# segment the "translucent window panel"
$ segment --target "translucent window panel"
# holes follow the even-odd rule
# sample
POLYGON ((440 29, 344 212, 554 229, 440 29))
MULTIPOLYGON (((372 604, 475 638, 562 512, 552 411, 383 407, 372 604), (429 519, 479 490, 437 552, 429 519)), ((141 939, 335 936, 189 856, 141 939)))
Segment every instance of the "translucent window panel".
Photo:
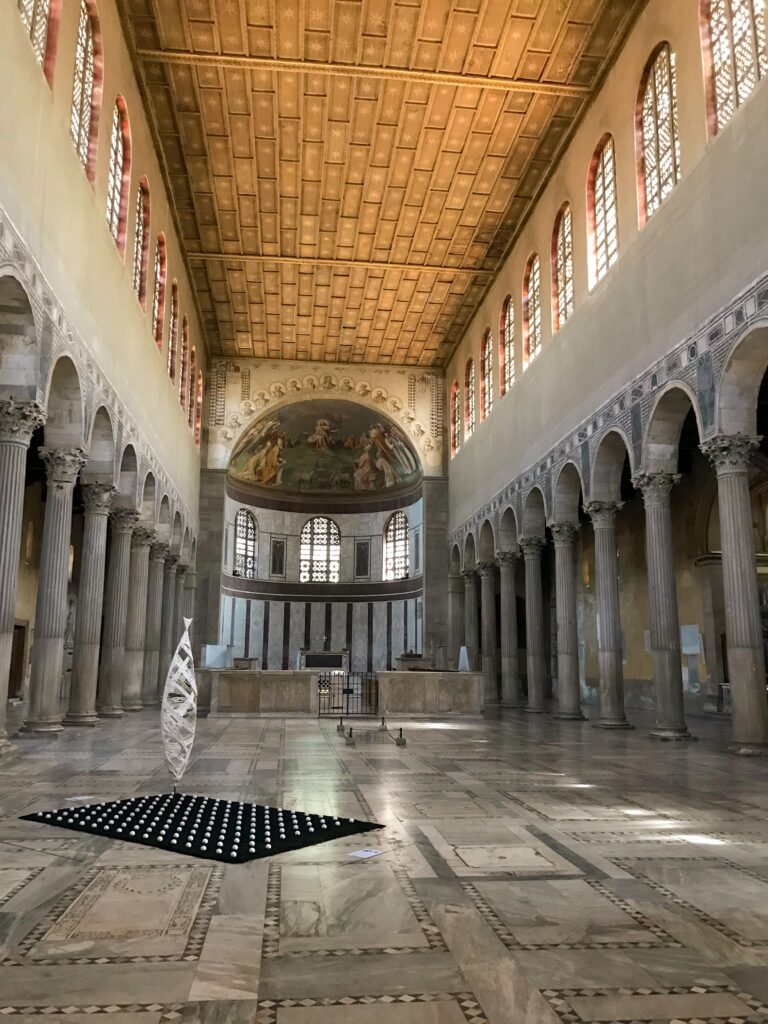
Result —
POLYGON ((597 155, 594 174, 593 193, 594 241, 595 272, 596 282, 601 279, 615 262, 618 257, 618 228, 614 146, 613 139, 609 138, 604 144, 597 155))
POLYGON ((574 310, 574 285, 572 217, 570 207, 565 205, 558 218, 556 241, 557 328, 561 327, 570 317, 574 310))
POLYGON ((668 46, 663 46, 650 69, 643 98, 642 119, 643 164, 646 213, 649 217, 656 211, 675 186, 680 176, 680 153, 678 129, 676 90, 675 58, 668 46))
POLYGON ((492 412, 493 404, 493 340, 490 332, 487 332, 483 340, 481 359, 482 389, 482 417, 485 418, 492 412))
POLYGON ((314 517, 305 524, 300 535, 300 582, 322 582, 337 583, 339 579, 340 557, 340 532, 337 525, 330 519, 323 517, 314 517))
POLYGON ((125 153, 123 116, 117 103, 114 108, 111 132, 110 151, 107 190, 106 219, 111 233, 116 242, 119 238, 120 226, 120 215, 122 199, 125 153))
POLYGON ((397 511, 390 517, 385 528, 383 560, 385 581, 400 580, 408 577, 410 567, 409 560, 408 521, 406 515, 401 511, 397 511))
POLYGON ((501 323, 502 336, 501 343, 502 363, 501 386, 503 396, 514 385, 515 377, 514 338, 515 326, 515 313, 514 304, 511 297, 508 297, 504 304, 501 323))
POLYGON ((758 82, 768 71, 768 46, 766 40, 766 0, 711 0, 709 10, 717 129, 725 126, 735 111, 750 95, 758 82))
POLYGON ((83 167, 88 165, 92 113, 94 82, 94 50, 92 21, 86 6, 85 0, 81 0, 74 72, 73 94, 70 130, 75 147, 83 167))
POLYGON ((465 380, 465 437, 470 437, 474 430, 475 424, 475 370, 474 363, 471 359, 467 364, 465 380))
POLYGON ((50 11, 50 0, 19 0, 18 6, 21 17, 30 39, 36 58, 41 66, 45 61, 50 11))
POLYGON ((525 300, 526 322, 527 357, 529 364, 537 356, 541 348, 542 334, 541 303, 541 281, 539 256, 535 255, 530 260, 526 277, 525 300))
POLYGON ((248 579, 256 579, 257 539, 257 529, 256 522, 252 514, 245 509, 240 508, 237 512, 235 522, 235 548, 234 569, 241 576, 248 579))
POLYGON ((454 455, 460 450, 461 444, 461 396, 458 384, 454 383, 452 388, 451 397, 451 435, 452 451, 454 455))

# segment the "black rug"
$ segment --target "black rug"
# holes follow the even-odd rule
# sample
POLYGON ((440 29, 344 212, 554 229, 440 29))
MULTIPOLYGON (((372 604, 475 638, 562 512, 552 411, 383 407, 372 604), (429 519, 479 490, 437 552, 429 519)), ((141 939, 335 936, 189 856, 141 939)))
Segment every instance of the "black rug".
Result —
POLYGON ((191 856, 230 863, 240 863, 384 827, 380 824, 329 815, 322 815, 188 794, 159 794, 22 815, 22 819, 80 832, 173 851, 191 856))

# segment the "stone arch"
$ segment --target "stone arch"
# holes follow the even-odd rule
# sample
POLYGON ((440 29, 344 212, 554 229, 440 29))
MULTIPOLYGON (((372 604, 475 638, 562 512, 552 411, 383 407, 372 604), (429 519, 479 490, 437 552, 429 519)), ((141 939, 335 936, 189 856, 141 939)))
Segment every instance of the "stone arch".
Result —
POLYGON ((106 407, 102 405, 96 411, 87 434, 89 455, 88 460, 82 471, 82 479, 84 483, 100 483, 112 485, 114 481, 115 463, 115 441, 114 430, 111 417, 106 407))
POLYGON ((197 542, 196 538, 193 538, 191 543, 190 556, 190 564, 194 567, 196 564, 197 542))
POLYGON ((700 411, 695 396, 685 384, 676 382, 667 386, 657 399, 650 416, 645 435, 642 452, 642 467, 648 472, 676 472, 678 463, 679 444, 684 422, 692 407, 695 415, 700 438, 702 434, 702 425, 700 411))
POLYGON ((517 519, 513 508, 509 506, 505 509, 501 519, 499 533, 499 547, 502 552, 515 552, 518 546, 518 530, 517 519))
POLYGON ((171 528, 170 542, 171 546, 171 551, 178 556, 181 552, 181 548, 183 539, 184 526, 182 517, 180 512, 176 510, 173 517, 171 528))
POLYGON ((474 569, 476 565, 476 548, 474 536, 470 531, 465 539, 462 566, 463 570, 468 571, 474 569))
POLYGON ((621 482, 625 459, 629 458, 631 472, 634 473, 631 447, 622 431, 613 428, 604 435, 599 442, 592 460, 590 498, 591 501, 619 502, 621 498, 621 482))
POLYGON ((584 489, 580 471, 574 462, 568 461, 561 468, 556 478, 553 490, 553 497, 552 522, 556 524, 564 523, 579 524, 579 507, 584 495, 584 489))
POLYGON ((154 524, 155 518, 157 487, 156 480, 152 471, 148 471, 144 477, 139 490, 139 498, 138 505, 142 522, 149 524, 154 524))
POLYGON ((167 494, 163 494, 159 506, 156 531, 159 539, 164 543, 169 543, 171 536, 170 502, 167 494))
POLYGON ((123 450, 118 471, 117 488, 117 504, 122 507, 133 509, 138 507, 138 464, 134 444, 128 443, 123 450))
POLYGON ((496 548, 494 533, 492 525, 487 518, 483 523, 480 531, 478 548, 479 560, 482 562, 489 562, 494 560, 496 548))
POLYGON ((546 529, 546 509, 543 492, 537 485, 527 495, 523 506, 522 527, 522 534, 524 538, 537 537, 545 538, 546 529))
POLYGON ((40 350, 32 307, 26 290, 19 280, 9 272, 3 271, 0 275, 0 398, 13 398, 19 401, 36 399, 40 375, 40 350))
POLYGON ((84 402, 79 373, 75 364, 69 356, 63 355, 58 358, 53 367, 48 384, 46 396, 47 418, 44 428, 45 447, 69 448, 80 447, 84 444, 85 435, 84 422, 84 402))
POLYGON ((458 575, 461 571, 461 552, 458 544, 454 544, 451 549, 449 562, 450 572, 453 575, 458 575))
POLYGON ((757 402, 762 381, 768 368, 768 322, 764 322, 754 326, 733 345, 724 364, 716 394, 716 421, 718 433, 754 435, 757 431, 757 402))

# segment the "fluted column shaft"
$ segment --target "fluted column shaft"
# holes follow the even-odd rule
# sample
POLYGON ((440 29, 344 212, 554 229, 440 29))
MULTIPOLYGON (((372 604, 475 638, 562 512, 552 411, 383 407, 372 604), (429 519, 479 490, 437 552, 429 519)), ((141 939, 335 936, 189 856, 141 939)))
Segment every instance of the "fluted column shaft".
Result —
POLYGON ((452 572, 449 576, 449 614, 450 632, 449 667, 454 670, 458 665, 459 652, 464 640, 464 587, 461 575, 452 572))
POLYGON ((185 580, 189 566, 183 563, 179 563, 176 568, 174 604, 173 634, 172 639, 172 650, 174 650, 178 642, 183 631, 184 600, 185 580))
POLYGON ((765 687, 765 669, 748 476, 751 453, 758 447, 759 439, 740 435, 721 435, 702 444, 701 449, 714 465, 717 475, 726 629, 728 673, 731 686, 732 706, 732 749, 739 753, 760 753, 768 747, 768 705, 765 687))
POLYGON ((150 546, 148 573, 142 691, 142 703, 146 706, 159 704, 158 683, 158 670, 160 653, 163 582, 164 565, 168 552, 168 544, 155 543, 150 546))
POLYGON ((25 732, 37 734, 55 733, 62 730, 59 696, 63 663, 63 651, 67 614, 67 578, 72 519, 72 504, 74 484, 86 457, 83 449, 54 449, 40 448, 39 453, 46 466, 47 488, 32 656, 28 716, 24 724, 25 732))
POLYGON ((127 711, 138 711, 143 708, 142 693, 143 670, 150 545, 154 536, 152 531, 144 527, 138 527, 133 531, 130 558, 128 597, 125 643, 125 681, 122 702, 123 708, 127 711))
POLYGON ((615 521, 616 513, 622 507, 621 503, 594 501, 584 507, 591 519, 594 530, 596 574, 600 712, 596 725, 605 728, 628 728, 624 706, 622 648, 615 521))
POLYGON ((112 525, 111 540, 104 605, 103 643, 99 679, 99 715, 105 717, 120 717, 123 713, 122 697, 125 680, 125 648, 131 544, 131 536, 139 514, 131 509, 116 509, 111 514, 112 525))
POLYGON ((578 527, 571 522, 550 524, 555 550, 555 571, 556 595, 558 703, 557 718, 569 720, 582 720, 579 674, 574 545, 578 527))
POLYGON ((174 648, 173 642, 176 568, 177 558, 173 555, 169 555, 165 560, 163 574, 162 608, 161 625, 161 637, 160 654, 158 666, 158 695, 162 698, 166 675, 170 664, 174 648))
POLYGON ((650 618, 650 637, 656 700, 656 728, 649 734, 655 738, 669 740, 691 738, 686 724, 684 707, 679 618, 672 534, 671 503, 671 489, 680 479, 678 474, 657 472, 636 474, 632 482, 642 493, 645 509, 647 562, 650 618))
POLYGON ((478 629, 478 607, 477 578, 474 570, 468 570, 463 573, 465 591, 464 596, 465 640, 468 656, 470 671, 477 671, 478 665, 478 650, 479 646, 478 629))
POLYGON ((482 647, 481 664, 484 681, 484 702, 490 704, 498 704, 500 699, 498 684, 496 622, 495 598, 496 592, 496 570, 495 563, 490 562, 479 565, 481 581, 481 607, 482 647))
POLYGON ((0 753, 9 747, 6 738, 6 711, 14 626, 22 527, 26 461, 27 452, 34 430, 44 422, 44 414, 36 402, 18 403, 11 399, 0 402, 0 753))
MULTIPOLYGON (((195 628, 194 624, 195 612, 196 588, 196 572, 191 565, 187 571, 184 584, 182 614, 182 619, 187 618, 193 620, 189 630, 190 644, 194 657, 195 647, 195 628)), ((183 620, 180 629, 183 632, 183 620)))
POLYGON ((83 486, 84 518, 83 540, 69 705, 63 724, 94 726, 98 720, 95 708, 98 676, 104 585, 108 516, 114 488, 106 484, 89 484, 83 486))
POLYGON ((521 539, 520 544, 524 555, 525 571, 526 633, 528 699, 525 711, 532 713, 541 713, 546 710, 545 701, 546 672, 545 657, 543 603, 541 565, 541 554, 546 542, 544 538, 534 536, 521 539))
POLYGON ((501 641, 501 688, 502 706, 510 708, 518 708, 524 705, 520 682, 518 657, 519 643, 518 638, 516 589, 515 578, 517 555, 511 552, 505 552, 499 555, 500 577, 500 619, 501 641))

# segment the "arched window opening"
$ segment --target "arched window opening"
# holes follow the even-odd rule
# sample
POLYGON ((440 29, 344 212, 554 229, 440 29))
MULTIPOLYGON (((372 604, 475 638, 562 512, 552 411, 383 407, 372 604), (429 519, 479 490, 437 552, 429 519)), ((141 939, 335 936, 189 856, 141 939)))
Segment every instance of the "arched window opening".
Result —
POLYGON ((537 254, 533 254, 530 258, 527 267, 524 282, 523 299, 524 321, 524 351, 525 367, 533 361, 540 351, 542 339, 540 262, 537 254))
POLYGON ((242 508, 237 511, 235 522, 234 569, 234 574, 247 579, 255 579, 257 574, 257 526, 255 518, 248 510, 242 508))
POLYGON ((396 511, 388 520, 385 527, 384 536, 383 562, 384 568, 384 581, 390 581, 408 579, 410 567, 409 558, 408 521, 406 515, 401 511, 396 511))
POLYGON ((607 136, 602 140, 595 153, 590 170, 588 194, 588 205, 590 220, 590 231, 592 238, 592 272, 593 284, 599 282, 618 258, 618 228, 614 146, 613 137, 607 136))
POLYGON ((178 286, 176 281, 174 280, 171 287, 171 291, 169 321, 169 337, 167 367, 169 376, 172 382, 176 382, 177 364, 178 332, 178 317, 179 313, 178 304, 178 286))
POLYGON ((339 579, 340 553, 340 531, 335 522, 325 517, 314 517, 307 522, 302 529, 300 537, 300 582, 318 582, 337 583, 339 579))
POLYGON ((130 174, 131 149, 129 123, 125 103, 122 97, 118 97, 114 108, 111 135, 107 190, 106 215, 107 224, 120 252, 124 252, 126 231, 128 186, 130 174))
POLYGON ((181 343, 179 377, 179 396, 182 407, 186 409, 187 401, 189 362, 189 338, 188 321, 185 315, 182 320, 181 343))
POLYGON ((486 419, 492 411, 493 403, 493 340, 489 329, 484 335, 481 353, 481 418, 486 419))
POLYGON ((141 305, 142 309, 146 309, 146 289, 149 237, 150 208, 149 201, 149 192, 147 183, 144 179, 138 186, 136 197, 134 247, 133 284, 134 291, 141 305))
POLYGON ((42 66, 47 80, 52 84, 56 44, 60 14, 61 0, 18 0, 18 8, 38 63, 42 66))
POLYGON ((758 81, 768 73, 768 43, 766 39, 766 0, 702 0, 702 22, 709 88, 710 130, 713 135, 725 126, 736 111, 752 93, 758 81))
POLYGON ((574 312, 574 271, 572 217, 570 206, 565 203, 557 217, 553 242, 554 248, 553 261, 555 285, 554 294, 555 304, 554 317, 555 331, 563 326, 574 312))
POLYGON ((515 316, 514 304, 511 296, 507 296, 503 304, 500 321, 500 359, 501 367, 500 382, 501 396, 505 395, 511 388, 515 380, 514 340, 515 316))
POLYGON ((159 234, 156 244, 154 264, 153 283, 152 333, 158 348, 162 350, 163 338, 165 290, 166 276, 166 251, 164 235, 159 234))
POLYGON ((461 445, 461 396, 458 382, 454 381, 451 391, 450 418, 451 438, 451 449, 452 455, 456 455, 460 449, 461 445))
POLYGON ((680 179, 680 153, 677 110, 675 56, 665 43, 650 61, 643 77, 636 116, 639 130, 640 175, 643 186, 641 196, 641 222, 645 222, 659 207, 680 179))
POLYGON ((467 362, 465 374, 465 431, 464 435, 467 440, 472 435, 475 425, 475 369, 473 360, 471 359, 467 362))
POLYGON ((188 424, 190 428, 194 428, 195 412, 195 391, 196 369, 196 349, 193 347, 190 354, 190 365, 188 383, 188 424))
POLYGON ((90 181, 94 178, 99 109, 102 77, 100 35, 94 4, 85 0, 81 0, 75 60, 70 132, 78 155, 90 181))
POLYGON ((200 448, 202 431, 202 415, 204 391, 204 384, 202 371, 198 371, 195 401, 195 443, 198 449, 200 448))

